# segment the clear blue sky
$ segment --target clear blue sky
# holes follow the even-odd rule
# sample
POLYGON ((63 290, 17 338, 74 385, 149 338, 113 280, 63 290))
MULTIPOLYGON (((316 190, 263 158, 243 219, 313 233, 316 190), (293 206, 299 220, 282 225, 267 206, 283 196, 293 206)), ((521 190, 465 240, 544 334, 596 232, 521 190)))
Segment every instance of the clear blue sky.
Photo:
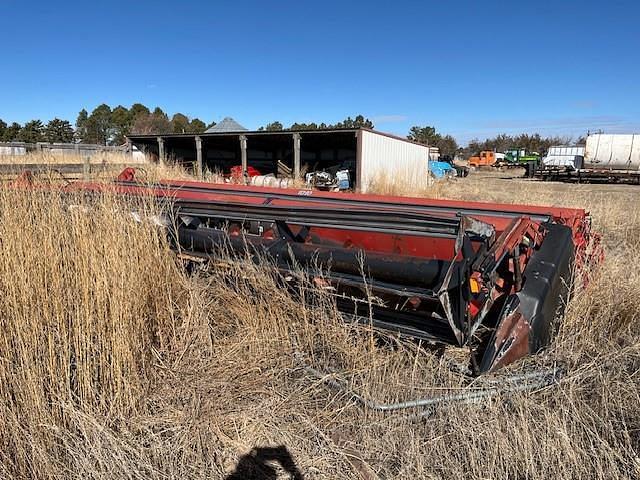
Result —
POLYGON ((640 2, 536 1, 368 1, 118 1, 101 2, 0 0, 0 29, 3 46, 0 61, 0 118, 8 122, 59 117, 75 122, 78 111, 105 102, 112 106, 137 102, 199 117, 207 122, 231 116, 250 129, 271 121, 332 122, 361 113, 373 119, 378 129, 405 135, 410 125, 431 125, 462 140, 501 133, 534 132, 577 135, 598 127, 608 132, 640 131, 640 2))

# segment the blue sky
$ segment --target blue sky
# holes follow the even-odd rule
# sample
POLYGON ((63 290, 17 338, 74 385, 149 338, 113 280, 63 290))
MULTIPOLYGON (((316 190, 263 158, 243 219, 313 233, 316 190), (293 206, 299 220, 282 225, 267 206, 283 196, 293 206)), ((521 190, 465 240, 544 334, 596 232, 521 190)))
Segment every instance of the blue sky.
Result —
POLYGON ((501 133, 583 134, 589 129, 602 129, 609 133, 640 131, 640 2, 540 1, 329 1, 215 1, 59 2, 0 0, 0 29, 3 46, 0 61, 0 118, 7 122, 60 117, 75 121, 78 111, 105 102, 112 106, 137 102, 199 117, 207 122, 231 116, 250 129, 274 120, 284 122, 334 122, 361 113, 373 119, 378 129, 404 135, 411 125, 430 125, 463 141, 501 133))

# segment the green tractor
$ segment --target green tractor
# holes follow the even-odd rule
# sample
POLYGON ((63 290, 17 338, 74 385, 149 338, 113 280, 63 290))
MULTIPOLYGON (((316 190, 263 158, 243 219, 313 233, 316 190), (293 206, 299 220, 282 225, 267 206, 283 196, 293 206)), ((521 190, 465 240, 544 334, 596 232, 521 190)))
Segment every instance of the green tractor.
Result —
POLYGON ((507 166, 525 167, 531 163, 539 163, 541 157, 539 153, 535 152, 528 152, 524 149, 512 149, 505 152, 505 159, 507 163, 507 166))
POLYGON ((525 168, 525 177, 532 177, 540 165, 541 155, 536 152, 528 152, 524 149, 512 149, 505 152, 505 162, 504 166, 508 168, 525 168))

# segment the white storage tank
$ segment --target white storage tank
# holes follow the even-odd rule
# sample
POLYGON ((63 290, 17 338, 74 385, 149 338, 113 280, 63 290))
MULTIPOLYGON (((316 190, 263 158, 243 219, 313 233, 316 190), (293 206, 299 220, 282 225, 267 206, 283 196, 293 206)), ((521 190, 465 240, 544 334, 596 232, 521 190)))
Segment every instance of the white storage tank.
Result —
POLYGON ((630 170, 640 170, 640 134, 594 134, 587 137, 584 160, 584 169, 630 170))

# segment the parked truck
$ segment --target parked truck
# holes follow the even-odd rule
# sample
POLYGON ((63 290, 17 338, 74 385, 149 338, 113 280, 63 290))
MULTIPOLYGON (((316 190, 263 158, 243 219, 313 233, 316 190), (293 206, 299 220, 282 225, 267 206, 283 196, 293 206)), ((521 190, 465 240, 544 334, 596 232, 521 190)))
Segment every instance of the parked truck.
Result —
POLYGON ((508 168, 515 167, 526 167, 532 163, 537 164, 540 159, 540 155, 536 152, 528 152, 527 150, 518 148, 508 150, 504 153, 492 151, 482 151, 479 155, 470 157, 468 161, 469 166, 477 168, 482 167, 508 168))
POLYGON ((505 160, 505 155, 494 151, 481 151, 479 155, 473 156, 468 159, 468 163, 470 167, 478 168, 483 167, 492 167, 501 162, 505 160))
POLYGON ((540 158, 540 154, 536 152, 530 152, 525 149, 515 148, 517 149, 512 149, 505 152, 505 158, 509 165, 510 166, 525 166, 531 162, 539 162, 540 158))
POLYGON ((578 182, 607 182, 640 183, 640 134, 593 134, 587 136, 585 146, 558 146, 550 148, 547 156, 543 158, 540 166, 529 174, 545 180, 552 180, 578 182))

